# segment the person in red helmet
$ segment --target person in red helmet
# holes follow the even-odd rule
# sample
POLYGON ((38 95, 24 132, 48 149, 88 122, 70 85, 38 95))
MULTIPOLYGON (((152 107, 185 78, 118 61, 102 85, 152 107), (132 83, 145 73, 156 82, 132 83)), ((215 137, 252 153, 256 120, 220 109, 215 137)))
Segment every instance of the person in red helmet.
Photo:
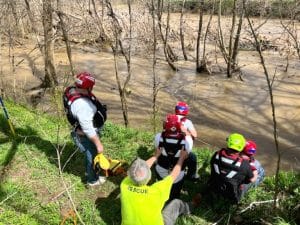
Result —
POLYGON ((193 140, 197 138, 197 132, 194 126, 192 121, 189 119, 187 117, 189 113, 189 107, 187 103, 183 102, 178 102, 175 107, 175 114, 178 115, 182 123, 183 127, 182 126, 182 131, 186 133, 186 135, 191 137, 192 139, 193 140))
MULTIPOLYGON (((186 137, 186 141, 188 142, 191 149, 193 148, 193 142, 196 137, 197 139, 197 132, 193 124, 193 122, 189 119, 187 117, 189 113, 189 107, 187 103, 182 101, 181 101, 176 104, 175 109, 175 113, 179 118, 181 122, 181 129, 183 133, 184 133, 186 137)), ((194 181, 196 181, 200 178, 197 172, 197 159, 196 155, 192 152, 191 151, 188 158, 187 167, 188 167, 187 174, 187 179, 194 181)))
POLYGON ((242 191, 242 195, 243 195, 252 187, 257 187, 263 180, 265 176, 265 172, 260 162, 254 158, 254 156, 257 152, 257 147, 256 143, 252 140, 248 140, 247 139, 246 144, 242 152, 242 156, 244 159, 249 161, 250 165, 254 175, 256 178, 254 183, 244 184, 243 183, 242 191))
MULTIPOLYGON (((155 149, 163 153, 158 157, 156 165, 155 170, 158 180, 161 180, 168 176, 173 167, 175 166, 179 158, 181 151, 185 151, 188 153, 192 152, 188 142, 187 143, 185 139, 185 135, 181 131, 181 125, 180 120, 178 116, 174 114, 168 114, 163 124, 163 132, 156 134, 155 139, 155 149)), ((186 159, 177 178, 175 179, 170 192, 169 201, 176 198, 180 198, 180 193, 183 186, 185 174, 186 159)))
POLYGON ((63 102, 67 118, 73 128, 71 134, 73 140, 77 146, 80 152, 85 153, 86 163, 87 185, 92 186, 99 185, 105 182, 105 178, 98 175, 93 168, 93 160, 97 154, 103 153, 103 145, 99 137, 100 132, 106 119, 106 106, 101 104, 92 92, 92 90, 95 84, 95 78, 90 73, 82 72, 77 75, 74 86, 70 86, 65 89, 63 96, 63 102))

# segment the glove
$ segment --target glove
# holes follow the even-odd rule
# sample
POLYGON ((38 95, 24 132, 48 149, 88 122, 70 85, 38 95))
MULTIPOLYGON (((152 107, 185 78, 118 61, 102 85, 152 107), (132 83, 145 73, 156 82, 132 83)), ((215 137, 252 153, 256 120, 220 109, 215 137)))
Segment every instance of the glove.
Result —
POLYGON ((104 170, 108 170, 110 167, 110 163, 108 159, 102 154, 104 153, 99 153, 99 155, 98 153, 94 159, 94 169, 96 173, 99 173, 100 172, 100 168, 104 170))

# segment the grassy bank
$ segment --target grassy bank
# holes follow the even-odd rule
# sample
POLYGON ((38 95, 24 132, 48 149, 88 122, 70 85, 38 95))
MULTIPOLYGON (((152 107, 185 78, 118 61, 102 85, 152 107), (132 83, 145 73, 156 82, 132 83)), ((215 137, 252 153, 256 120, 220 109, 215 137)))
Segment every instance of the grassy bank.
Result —
MULTIPOLYGON (((9 128, 2 112, 0 114, 0 166, 1 170, 0 185, 0 224, 29 225, 60 224, 66 218, 65 224, 72 224, 75 218, 79 225, 81 220, 86 225, 99 224, 107 225, 120 224, 120 214, 119 185, 123 176, 110 177, 106 183, 101 187, 89 189, 85 187, 83 156, 76 149, 69 136, 69 127, 62 113, 50 116, 35 111, 19 105, 15 105, 11 102, 5 101, 17 134, 14 139, 9 133, 9 128), (74 205, 79 217, 73 217, 74 205)), ((214 199, 210 196, 204 195, 201 207, 196 210, 192 215, 180 218, 177 224, 212 224, 217 221, 221 224, 268 224, 297 224, 300 197, 299 180, 299 175, 292 172, 285 172, 281 174, 280 185, 281 195, 277 210, 272 209, 272 203, 262 201, 273 200, 274 178, 269 176, 258 189, 251 190, 239 206, 230 206, 220 199, 214 199), (252 202, 261 202, 248 209, 252 202)), ((153 153, 153 134, 125 128, 114 124, 109 121, 106 125, 102 138, 107 156, 123 160, 129 163, 137 156, 145 159, 153 153)), ((199 173, 201 177, 201 181, 197 183, 185 182, 182 197, 189 201, 195 193, 205 189, 205 183, 209 175, 209 160, 213 152, 208 149, 194 149, 198 157, 199 173)))

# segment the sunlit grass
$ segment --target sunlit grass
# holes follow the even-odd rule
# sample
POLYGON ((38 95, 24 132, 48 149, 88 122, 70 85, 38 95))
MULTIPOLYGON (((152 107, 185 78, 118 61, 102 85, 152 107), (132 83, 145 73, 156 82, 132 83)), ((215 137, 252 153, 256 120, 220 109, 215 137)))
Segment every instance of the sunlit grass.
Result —
MULTIPOLYGON (((65 210, 72 210, 72 205, 63 184, 65 184, 80 216, 86 225, 99 224, 107 225, 120 224, 121 219, 120 210, 119 187, 122 177, 110 177, 103 186, 93 189, 87 189, 84 183, 84 164, 83 155, 77 151, 71 139, 69 134, 70 128, 65 118, 45 115, 7 101, 7 107, 17 134, 16 138, 11 137, 5 118, 0 116, 1 123, 0 134, 1 149, 0 154, 1 181, 0 186, 0 225, 13 224, 54 224, 60 224, 64 217, 65 210), (60 175, 58 164, 58 155, 61 160, 61 165, 64 169, 60 175)), ((211 224, 219 221, 219 224, 234 224, 235 215, 240 215, 243 224, 259 223, 263 220, 273 224, 296 224, 296 214, 295 207, 299 202, 300 198, 299 183, 299 174, 291 172, 281 172, 279 186, 281 193, 280 205, 276 211, 273 210, 273 204, 268 203, 255 205, 250 209, 238 214, 252 203, 256 202, 272 200, 274 191, 274 177, 267 177, 259 187, 249 191, 238 207, 229 205, 219 199, 204 195, 202 205, 194 211, 192 215, 182 217, 177 221, 177 225, 211 224)), ((153 153, 153 132, 140 132, 134 129, 127 129, 122 126, 116 125, 108 121, 103 132, 102 137, 106 154, 111 157, 123 160, 129 163, 137 156, 146 159, 153 153)), ((183 188, 182 197, 185 201, 190 201, 195 193, 204 191, 210 171, 209 161, 213 151, 209 149, 195 149, 194 150, 197 156, 200 179, 197 183, 186 181, 183 188)), ((73 224, 73 218, 68 218, 65 224, 73 224)))

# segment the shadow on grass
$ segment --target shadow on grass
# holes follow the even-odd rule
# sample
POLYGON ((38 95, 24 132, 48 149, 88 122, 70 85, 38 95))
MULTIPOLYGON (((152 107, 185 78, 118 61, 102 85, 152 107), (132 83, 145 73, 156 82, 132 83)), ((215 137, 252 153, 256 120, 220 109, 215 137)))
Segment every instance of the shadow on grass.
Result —
MULTIPOLYGON (((15 129, 16 135, 15 137, 10 135, 9 128, 6 119, 0 115, 0 122, 1 124, 0 131, 3 135, 0 136, 0 143, 3 144, 7 143, 11 143, 11 144, 8 150, 1 153, 5 156, 2 157, 0 179, 2 182, 6 177, 6 175, 10 168, 10 164, 14 157, 20 149, 19 150, 19 145, 25 145, 26 147, 25 151, 31 151, 33 146, 39 151, 43 152, 47 155, 48 161, 58 167, 58 163, 57 150, 59 151, 61 162, 63 168, 63 172, 65 172, 81 177, 82 180, 85 179, 84 172, 85 171, 84 164, 84 155, 78 152, 74 153, 76 151, 76 147, 71 140, 69 141, 65 141, 65 144, 61 145, 61 144, 42 139, 36 130, 30 126, 15 129)), ((0 198, 2 198, 4 194, 0 185, 0 198)))
POLYGON ((96 207, 99 211, 100 212, 100 216, 106 224, 121 224, 121 206, 119 194, 120 194, 120 189, 119 187, 117 188, 111 192, 109 196, 105 198, 97 198, 95 203, 96 207))

